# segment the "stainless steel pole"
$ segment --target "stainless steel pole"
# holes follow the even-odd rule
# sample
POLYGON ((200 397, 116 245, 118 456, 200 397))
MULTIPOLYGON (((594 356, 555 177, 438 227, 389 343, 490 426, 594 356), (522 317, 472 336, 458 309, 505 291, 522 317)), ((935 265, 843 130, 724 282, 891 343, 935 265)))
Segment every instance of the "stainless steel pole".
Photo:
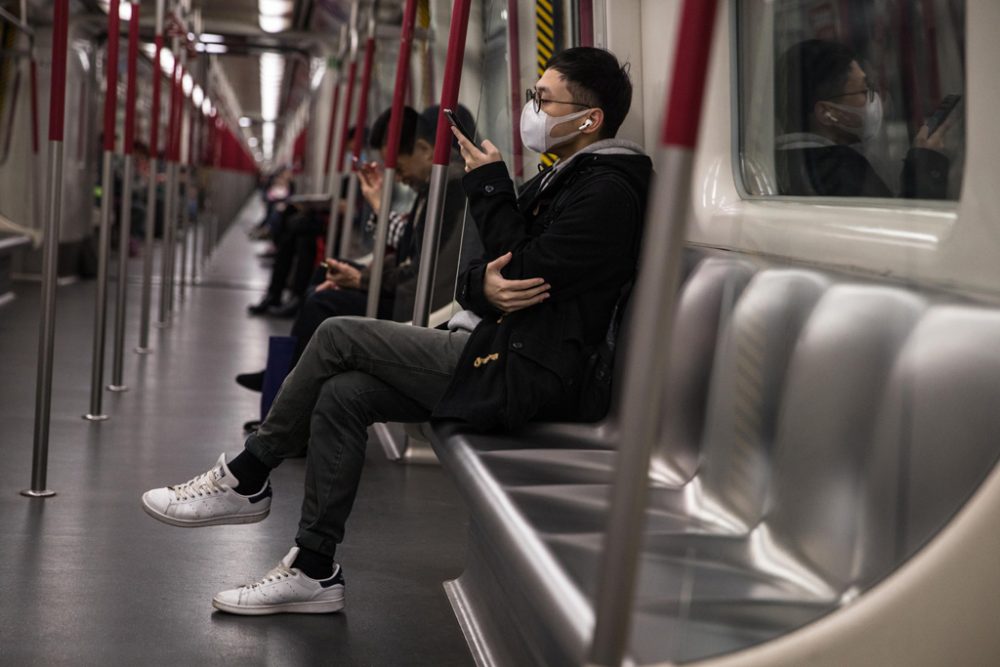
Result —
MULTIPOLYGON (((435 164, 432 168, 425 219, 412 322, 416 326, 426 327, 428 325, 431 306, 431 294, 436 267, 441 225, 443 219, 447 182, 448 166, 435 164)), ((450 137, 448 143, 450 148, 450 137)))
POLYGON ((174 62, 171 85, 170 108, 165 146, 167 163, 166 186, 164 196, 163 249, 161 255, 161 277, 158 327, 168 327, 172 305, 172 268, 174 260, 175 246, 177 171, 175 151, 175 135, 177 131, 177 105, 179 61, 179 39, 173 36, 171 50, 174 55, 174 62))
POLYGON ((57 279, 57 268, 63 175, 63 150, 69 5, 69 0, 55 0, 53 21, 51 89, 49 115, 49 134, 47 195, 48 209, 45 224, 41 303, 40 331, 36 385, 33 454, 32 459, 31 487, 20 492, 23 496, 41 498, 54 496, 55 492, 47 488, 47 475, 55 322, 55 306, 57 279))
POLYGON ((133 184, 135 118, 140 6, 138 0, 132 0, 130 8, 127 84, 125 127, 123 149, 125 153, 122 202, 120 217, 119 257, 117 281, 116 315, 114 333, 112 372, 112 382, 107 388, 112 391, 119 392, 128 390, 123 380, 128 266, 128 259, 131 235, 133 184))
POLYGON ((155 33, 150 124, 149 167, 147 189, 147 205, 143 259, 143 283, 141 300, 140 333, 139 345, 134 349, 137 354, 147 354, 152 352, 149 341, 152 301, 152 284, 155 225, 157 209, 158 172, 159 166, 157 157, 160 120, 160 102, 162 87, 161 55, 163 44, 163 28, 165 8, 165 0, 157 0, 155 12, 155 33))
POLYGON ((342 107, 338 112, 340 130, 336 139, 335 160, 330 172, 329 186, 332 202, 326 242, 326 252, 328 257, 335 257, 337 250, 335 246, 340 221, 345 217, 340 214, 340 207, 342 200, 342 189, 341 185, 343 164, 346 153, 350 116, 357 71, 357 54, 358 42, 357 25, 359 6, 358 0, 354 0, 351 5, 350 26, 348 34, 350 42, 348 72, 344 94, 340 96, 344 101, 342 107))
POLYGON ((131 223, 131 203, 133 191, 132 183, 133 171, 133 156, 130 151, 124 158, 122 201, 120 216, 119 247, 116 300, 116 312, 114 330, 112 368, 112 378, 107 390, 115 392, 123 392, 129 390, 123 379, 126 302, 127 295, 129 246, 131 223))
POLYGON ((361 83, 359 89, 358 106, 353 144, 353 157, 349 178, 347 203, 341 232, 340 255, 344 257, 350 257, 353 231, 353 220, 357 208, 358 188, 358 177, 356 165, 356 161, 360 159, 364 143, 364 132, 371 81, 376 42, 374 37, 375 29, 374 4, 369 20, 361 83))
POLYGON ((383 178, 384 182, 380 202, 380 206, 377 220, 372 261, 370 267, 366 309, 366 316, 372 318, 377 317, 380 297, 382 277, 385 258, 385 250, 388 228, 393 196, 393 186, 396 170, 392 167, 386 167, 383 178))
POLYGON ((623 386, 620 447, 611 493, 611 500, 594 607, 596 620, 589 665, 617 667, 624 661, 627 650, 646 518, 650 457, 659 429, 661 414, 653 407, 660 405, 668 364, 688 212, 692 199, 691 171, 700 118, 717 2, 713 0, 684 0, 672 80, 658 158, 657 178, 649 205, 640 262, 640 272, 631 309, 635 320, 630 324, 623 386))
POLYGON ((109 5, 107 47, 106 85, 104 105, 102 187, 98 258, 92 362, 90 409, 83 417, 86 421, 103 421, 109 419, 102 409, 107 316, 108 265, 110 252, 110 237, 114 196, 113 160, 115 145, 117 101, 118 49, 120 39, 119 32, 119 10, 120 0, 111 0, 109 5))

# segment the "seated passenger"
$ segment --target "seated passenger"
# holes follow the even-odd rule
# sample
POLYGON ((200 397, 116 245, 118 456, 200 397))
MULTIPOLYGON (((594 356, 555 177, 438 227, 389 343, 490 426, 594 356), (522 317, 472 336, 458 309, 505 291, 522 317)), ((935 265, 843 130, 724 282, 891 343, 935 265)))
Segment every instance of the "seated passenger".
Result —
POLYGON ((418 422, 433 418, 456 420, 478 429, 515 428, 534 417, 577 417, 576 403, 585 399, 585 361, 605 336, 622 288, 634 277, 651 163, 637 145, 614 138, 630 107, 632 87, 626 71, 609 52, 592 48, 574 48, 553 56, 523 110, 520 130, 525 147, 554 153, 560 160, 524 185, 518 196, 497 148, 487 140, 480 147, 460 139, 467 174, 462 183, 487 255, 459 277, 458 299, 466 309, 443 330, 415 327, 390 321, 340 317, 327 320, 319 328, 280 391, 259 431, 247 439, 244 451, 228 463, 223 454, 213 468, 183 484, 150 490, 142 496, 143 508, 156 519, 181 527, 256 522, 268 516, 271 496, 268 474, 286 458, 306 454, 305 492, 295 545, 276 567, 255 584, 219 593, 213 600, 215 608, 238 614, 338 612, 344 605, 344 576, 334 557, 355 498, 364 463, 368 426, 377 421, 418 422))
MULTIPOLYGON (((406 321, 412 317, 416 278, 420 264, 428 188, 433 158, 437 113, 437 107, 432 107, 433 114, 420 114, 408 107, 404 107, 396 176, 399 181, 416 191, 417 195, 408 214, 390 218, 390 237, 394 253, 386 255, 382 273, 378 318, 406 321)), ((325 278, 304 301, 290 333, 297 338, 293 364, 298 360, 317 327, 329 317, 366 314, 367 292, 370 282, 370 269, 344 261, 331 260, 325 278)), ((440 235, 438 259, 431 302, 433 309, 445 307, 452 299, 461 243, 465 201, 460 182, 464 165, 457 151, 453 151, 440 235)), ((361 190, 375 216, 379 212, 383 181, 381 173, 369 165, 359 171, 361 190)), ((384 152, 387 139, 390 109, 376 118, 370 134, 372 147, 384 152)), ((263 371, 237 375, 237 383, 258 392, 263 385, 263 371)), ((468 127, 472 126, 472 117, 464 107, 459 107, 459 114, 463 116, 468 127)))
MULTIPOLYGON (((897 190, 886 184, 859 150, 861 143, 876 138, 882 126, 883 110, 880 96, 871 85, 856 53, 846 45, 824 40, 806 40, 791 47, 777 61, 775 81, 775 102, 777 118, 775 159, 779 194, 783 195, 873 197, 895 197, 897 190)), ((904 162, 898 196, 910 198, 941 199, 947 196, 949 160, 943 153, 945 135, 951 123, 947 121, 931 135, 926 124, 918 132, 904 162)))

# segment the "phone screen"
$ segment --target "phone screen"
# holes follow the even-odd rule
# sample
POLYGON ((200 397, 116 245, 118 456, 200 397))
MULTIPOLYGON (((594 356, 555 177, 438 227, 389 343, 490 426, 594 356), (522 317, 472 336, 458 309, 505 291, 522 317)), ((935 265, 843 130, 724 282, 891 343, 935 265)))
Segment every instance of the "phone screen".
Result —
POLYGON ((963 97, 961 95, 951 94, 945 97, 940 104, 926 121, 929 135, 934 133, 953 111, 963 97))

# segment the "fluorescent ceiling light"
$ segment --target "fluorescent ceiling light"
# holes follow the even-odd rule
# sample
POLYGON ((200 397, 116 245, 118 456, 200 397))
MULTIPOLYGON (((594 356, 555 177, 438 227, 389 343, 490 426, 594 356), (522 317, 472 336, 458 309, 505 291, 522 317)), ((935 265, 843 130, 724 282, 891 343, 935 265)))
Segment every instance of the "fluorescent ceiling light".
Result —
POLYGON ((194 105, 200 107, 204 99, 204 94, 202 89, 199 85, 195 85, 192 91, 191 98, 194 105))
POLYGON ((258 8, 261 16, 282 16, 291 15, 294 5, 294 0, 258 0, 258 8))
POLYGON ((223 44, 213 44, 199 44, 204 52, 211 54, 224 54, 228 52, 228 47, 223 44))
POLYGON ((243 116, 239 118, 238 123, 240 127, 249 127, 252 125, 252 121, 248 116, 243 116))
POLYGON ((284 71, 284 61, 283 57, 275 53, 266 52, 260 56, 260 82, 261 116, 264 121, 277 121, 279 110, 279 101, 284 71))
POLYGON ((252 136, 246 141, 248 141, 248 145, 253 148, 257 147, 257 146, 259 142, 257 138, 252 136))
POLYGON ((193 79, 189 73, 184 73, 182 79, 182 86, 185 97, 190 97, 192 93, 194 85, 193 79))
POLYGON ((210 33, 201 33, 198 37, 198 41, 205 43, 220 43, 220 44, 224 41, 224 37, 222 35, 210 33))
POLYGON ((292 22, 290 17, 280 16, 269 16, 261 15, 259 18, 259 26, 264 32, 273 33, 281 32, 287 30, 291 27, 292 22))
POLYGON ((211 101, 206 97, 203 101, 201 105, 201 109, 203 114, 207 116, 211 114, 212 108, 211 101))

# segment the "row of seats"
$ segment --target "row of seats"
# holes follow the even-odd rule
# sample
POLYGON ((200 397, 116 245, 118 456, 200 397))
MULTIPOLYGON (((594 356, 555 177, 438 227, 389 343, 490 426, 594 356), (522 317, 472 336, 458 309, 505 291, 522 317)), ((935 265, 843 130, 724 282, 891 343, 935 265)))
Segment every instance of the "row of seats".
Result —
MULTIPOLYGON (((678 307, 665 392, 661 433, 652 459, 646 533, 632 626, 631 655, 637 664, 692 660, 739 649, 776 637, 851 602, 923 546, 969 497, 997 461, 1000 412, 989 404, 1000 369, 1000 312, 909 289, 795 268, 758 267, 733 253, 692 252, 678 307)), ((468 500, 472 522, 466 572, 445 586, 480 664, 557 665, 583 664, 596 618, 593 609, 609 505, 611 479, 620 442, 615 410, 598 425, 537 424, 516 435, 482 435, 442 423, 428 433, 437 454, 468 500)))

